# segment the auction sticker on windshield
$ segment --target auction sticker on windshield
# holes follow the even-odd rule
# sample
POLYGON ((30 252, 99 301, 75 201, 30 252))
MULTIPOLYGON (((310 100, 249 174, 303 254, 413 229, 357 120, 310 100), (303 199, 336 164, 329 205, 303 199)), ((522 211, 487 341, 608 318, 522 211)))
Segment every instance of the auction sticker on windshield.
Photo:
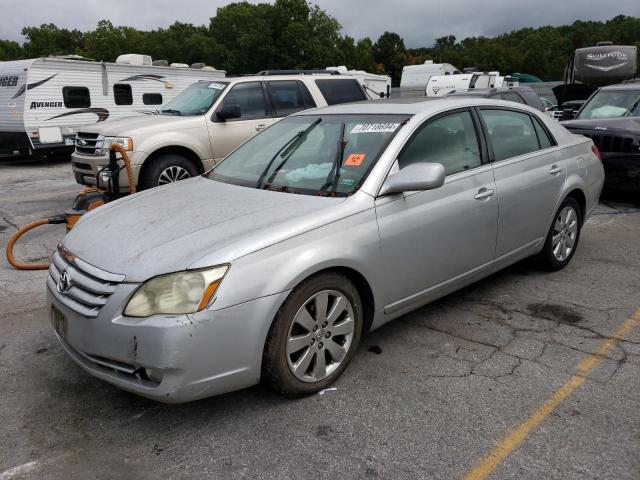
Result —
POLYGON ((366 156, 366 154, 362 153, 351 153, 347 158, 344 163, 343 165, 346 166, 360 166, 364 160, 366 156))
POLYGON ((222 89, 226 86, 223 84, 216 83, 213 83, 209 84, 208 88, 213 89, 222 89))
POLYGON ((352 134, 359 133, 392 133, 397 129, 400 124, 398 123, 374 123, 370 124, 358 124, 354 126, 350 133, 352 134))

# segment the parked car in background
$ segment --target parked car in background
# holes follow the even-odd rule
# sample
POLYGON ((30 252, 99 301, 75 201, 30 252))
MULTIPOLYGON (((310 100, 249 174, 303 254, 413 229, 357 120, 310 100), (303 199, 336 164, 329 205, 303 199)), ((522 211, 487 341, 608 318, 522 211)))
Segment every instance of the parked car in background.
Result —
MULTIPOLYGON (((108 164, 110 144, 117 143, 127 150, 139 189, 155 187, 201 174, 221 160, 242 143, 282 118, 305 109, 348 102, 367 100, 368 98, 359 82, 351 76, 326 73, 275 75, 265 72, 256 76, 245 76, 195 83, 161 109, 158 115, 124 119, 83 128, 77 135, 75 151, 72 155, 72 166, 77 182, 84 185, 96 185, 98 171, 108 164)), ((121 176, 120 185, 125 191, 128 187, 127 179, 121 176)))
POLYGON ((447 96, 460 97, 472 97, 498 99, 528 105, 538 110, 542 111, 546 110, 543 101, 531 87, 521 85, 509 88, 498 88, 480 89, 462 90, 450 92, 447 96))
POLYGON ((63 156, 67 158, 73 150, 76 133, 82 127, 112 119, 150 114, 161 108, 190 85, 199 80, 213 80, 225 77, 225 72, 198 64, 188 68, 155 65, 150 56, 129 54, 119 56, 115 63, 93 61, 76 56, 56 57, 0 62, 0 153, 34 157, 63 156))
POLYGON ((562 125, 574 133, 584 135, 592 139, 595 145, 599 149, 606 173, 608 183, 630 182, 640 188, 640 82, 631 82, 616 85, 601 87, 586 101, 573 120, 563 121, 562 125))
MULTIPOLYGON (((573 134, 538 110, 512 102, 462 97, 412 103, 391 100, 340 105, 305 111, 281 120, 234 151, 207 174, 107 204, 85 215, 60 243, 46 283, 56 337, 73 360, 91 374, 131 392, 163 402, 184 402, 254 385, 260 380, 287 396, 305 395, 326 388, 341 374, 355 354, 363 333, 533 254, 552 271, 569 264, 579 243, 581 227, 598 202, 604 175, 590 139, 573 134)), ((246 82, 226 84, 229 93, 246 82)))

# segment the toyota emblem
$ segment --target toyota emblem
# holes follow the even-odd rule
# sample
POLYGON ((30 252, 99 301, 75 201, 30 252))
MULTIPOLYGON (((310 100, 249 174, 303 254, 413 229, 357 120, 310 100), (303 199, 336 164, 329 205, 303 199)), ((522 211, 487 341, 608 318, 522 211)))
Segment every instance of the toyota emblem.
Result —
POLYGON ((63 294, 65 293, 71 288, 72 284, 70 275, 65 269, 60 275, 59 279, 56 286, 59 293, 63 294))

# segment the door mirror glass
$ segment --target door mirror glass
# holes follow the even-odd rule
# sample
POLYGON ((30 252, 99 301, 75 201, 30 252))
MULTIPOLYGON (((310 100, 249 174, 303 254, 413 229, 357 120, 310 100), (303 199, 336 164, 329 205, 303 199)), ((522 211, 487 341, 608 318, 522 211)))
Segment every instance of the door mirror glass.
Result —
POLYGON ((442 164, 436 163, 416 162, 407 166, 395 174, 389 176, 384 183, 379 194, 380 196, 411 191, 421 191, 434 189, 438 188, 444 184, 445 176, 445 170, 442 164))
POLYGON ((222 121, 225 121, 229 119, 240 118, 241 116, 241 111, 240 106, 236 103, 225 103, 220 110, 216 112, 216 116, 222 121))

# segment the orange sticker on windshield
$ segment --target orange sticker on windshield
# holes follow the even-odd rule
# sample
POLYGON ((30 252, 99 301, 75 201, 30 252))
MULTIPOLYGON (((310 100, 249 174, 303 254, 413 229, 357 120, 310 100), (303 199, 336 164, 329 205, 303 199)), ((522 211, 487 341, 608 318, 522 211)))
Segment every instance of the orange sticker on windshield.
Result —
POLYGON ((366 156, 366 154, 362 153, 351 153, 347 158, 344 163, 345 166, 360 166, 364 160, 366 156))

